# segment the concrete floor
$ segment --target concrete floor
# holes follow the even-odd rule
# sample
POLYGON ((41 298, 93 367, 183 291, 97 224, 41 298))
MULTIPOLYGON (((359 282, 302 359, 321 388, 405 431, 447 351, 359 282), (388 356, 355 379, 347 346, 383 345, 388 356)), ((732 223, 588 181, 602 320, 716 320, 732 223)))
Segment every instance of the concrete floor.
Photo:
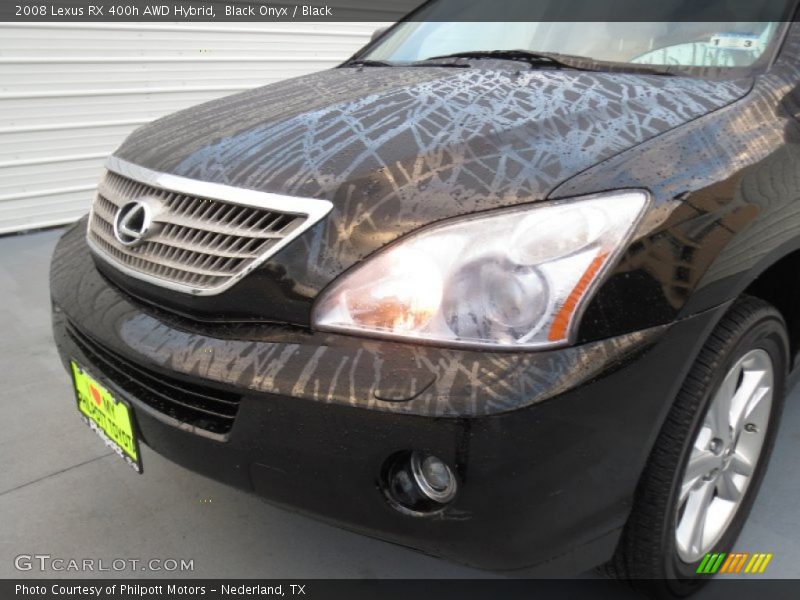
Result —
MULTIPOLYGON (((108 564, 115 558, 194 559, 194 571, 183 575, 198 577, 333 578, 459 578, 486 577, 490 574, 428 557, 392 545, 353 534, 264 504, 258 499, 186 471, 143 447, 145 474, 140 477, 109 452, 77 417, 69 381, 56 355, 50 332, 47 271, 50 256, 60 230, 0 238, 0 347, 2 427, 0 431, 0 577, 59 576, 63 573, 18 572, 14 567, 14 557, 20 554, 44 554, 66 558, 103 558, 108 564)), ((797 510, 800 487, 795 461, 800 451, 800 389, 789 398, 777 447, 760 496, 736 549, 742 551, 775 553, 768 572, 773 577, 800 578, 800 522, 797 510)), ((109 575, 134 576, 138 573, 128 571, 109 575)))

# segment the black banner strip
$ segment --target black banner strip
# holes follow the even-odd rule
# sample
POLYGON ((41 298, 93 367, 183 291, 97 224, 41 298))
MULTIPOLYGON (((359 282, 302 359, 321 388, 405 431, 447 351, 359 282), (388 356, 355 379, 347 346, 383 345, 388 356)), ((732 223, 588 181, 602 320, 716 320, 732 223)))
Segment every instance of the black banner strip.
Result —
POLYGON ((797 0, 660 0, 653 2, 642 0, 431 0, 427 2, 415 0, 305 0, 299 3, 257 0, 173 0, 165 2, 136 0, 4 0, 0 5, 0 21, 19 22, 169 22, 179 21, 200 22, 325 22, 368 21, 393 22, 405 18, 417 21, 524 22, 531 21, 626 22, 739 22, 788 21, 796 19, 797 0))
MULTIPOLYGON (((410 598, 476 600, 530 600, 538 598, 553 600, 641 598, 623 583, 602 579, 587 579, 531 580, 516 579, 423 580, 191 580, 140 579, 136 580, 89 579, 3 580, 0 584, 0 597, 5 599, 56 600, 84 600, 88 598, 107 600, 173 600, 181 598, 203 598, 207 600, 223 600, 233 598, 289 598, 297 600, 406 600, 410 598)), ((733 578, 710 580, 702 595, 704 600, 733 600, 763 597, 772 600, 800 597, 800 580, 765 579, 757 574, 733 578)), ((659 582, 649 582, 656 587, 659 582)))

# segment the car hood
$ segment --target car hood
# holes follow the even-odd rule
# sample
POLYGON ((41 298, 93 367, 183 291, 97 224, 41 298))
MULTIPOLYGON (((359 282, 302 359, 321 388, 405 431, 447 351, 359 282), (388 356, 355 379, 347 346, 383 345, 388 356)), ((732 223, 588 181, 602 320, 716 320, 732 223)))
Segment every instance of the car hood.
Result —
POLYGON ((509 205, 540 200, 566 179, 616 154, 739 99, 750 90, 751 81, 718 81, 651 75, 549 70, 422 67, 369 68, 335 69, 274 84, 218 100, 162 118, 135 131, 115 153, 117 157, 151 169, 195 179, 294 196, 329 199, 335 206, 328 218, 265 263, 265 268, 279 274, 286 292, 310 300, 339 273, 392 240, 423 225, 449 217, 509 205))

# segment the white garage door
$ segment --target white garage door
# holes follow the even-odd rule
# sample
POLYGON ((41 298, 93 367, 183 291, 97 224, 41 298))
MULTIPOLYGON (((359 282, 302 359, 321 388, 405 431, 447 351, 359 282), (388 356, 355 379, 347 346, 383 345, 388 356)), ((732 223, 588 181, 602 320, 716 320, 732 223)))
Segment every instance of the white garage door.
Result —
POLYGON ((332 67, 363 46, 380 23, 295 24, 291 23, 69 24, 0 24, 0 234, 70 222, 86 212, 105 158, 133 128, 157 117, 191 105, 270 82, 332 67))

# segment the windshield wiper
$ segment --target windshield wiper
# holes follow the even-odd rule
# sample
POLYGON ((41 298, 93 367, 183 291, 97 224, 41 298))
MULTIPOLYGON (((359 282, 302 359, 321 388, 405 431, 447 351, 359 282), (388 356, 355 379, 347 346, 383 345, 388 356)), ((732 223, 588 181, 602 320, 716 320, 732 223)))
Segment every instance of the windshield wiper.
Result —
MULTIPOLYGON (((483 59, 511 60, 526 62, 530 64, 550 64, 565 68, 579 68, 562 60, 561 55, 557 58, 555 54, 543 53, 536 53, 522 50, 506 51, 478 51, 462 52, 446 55, 433 57, 422 60, 409 62, 394 62, 370 59, 359 59, 347 61, 340 66, 345 67, 435 67, 466 68, 470 66, 466 61, 470 59, 478 60, 483 59), (449 62, 449 61, 463 58, 464 62, 449 62)), ((574 57, 584 62, 588 60, 580 57, 574 57)))
POLYGON ((361 60, 353 60, 347 61, 340 66, 345 67, 392 67, 397 66, 397 63, 390 62, 386 61, 367 59, 361 60))
POLYGON ((469 60, 494 60, 524 62, 533 67, 554 67, 560 69, 568 69, 597 72, 626 72, 661 75, 673 75, 677 74, 666 67, 623 62, 604 61, 582 56, 550 52, 540 52, 524 50, 488 50, 486 51, 469 51, 431 57, 426 59, 412 62, 396 62, 368 59, 349 60, 340 66, 345 67, 436 67, 469 68, 469 60))
POLYGON ((605 71, 616 72, 633 72, 646 74, 669 75, 676 74, 667 68, 660 68, 649 65, 641 65, 634 63, 607 61, 598 60, 588 57, 552 52, 540 52, 524 50, 489 50, 485 51, 468 51, 432 57, 412 64, 423 65, 430 62, 461 59, 466 60, 485 60, 489 59, 525 62, 533 67, 548 66, 564 69, 601 72, 605 71))
POLYGON ((365 59, 361 60, 353 60, 343 63, 341 67, 437 67, 460 68, 469 68, 469 64, 455 63, 438 63, 433 59, 429 59, 425 61, 409 62, 393 62, 378 60, 365 59))
POLYGON ((548 65, 564 68, 573 68, 583 70, 594 70, 591 66, 593 60, 582 57, 545 52, 536 52, 524 50, 491 50, 489 51, 469 51, 431 57, 415 64, 421 64, 433 61, 440 61, 452 59, 480 60, 491 59, 524 62, 533 66, 548 65))

